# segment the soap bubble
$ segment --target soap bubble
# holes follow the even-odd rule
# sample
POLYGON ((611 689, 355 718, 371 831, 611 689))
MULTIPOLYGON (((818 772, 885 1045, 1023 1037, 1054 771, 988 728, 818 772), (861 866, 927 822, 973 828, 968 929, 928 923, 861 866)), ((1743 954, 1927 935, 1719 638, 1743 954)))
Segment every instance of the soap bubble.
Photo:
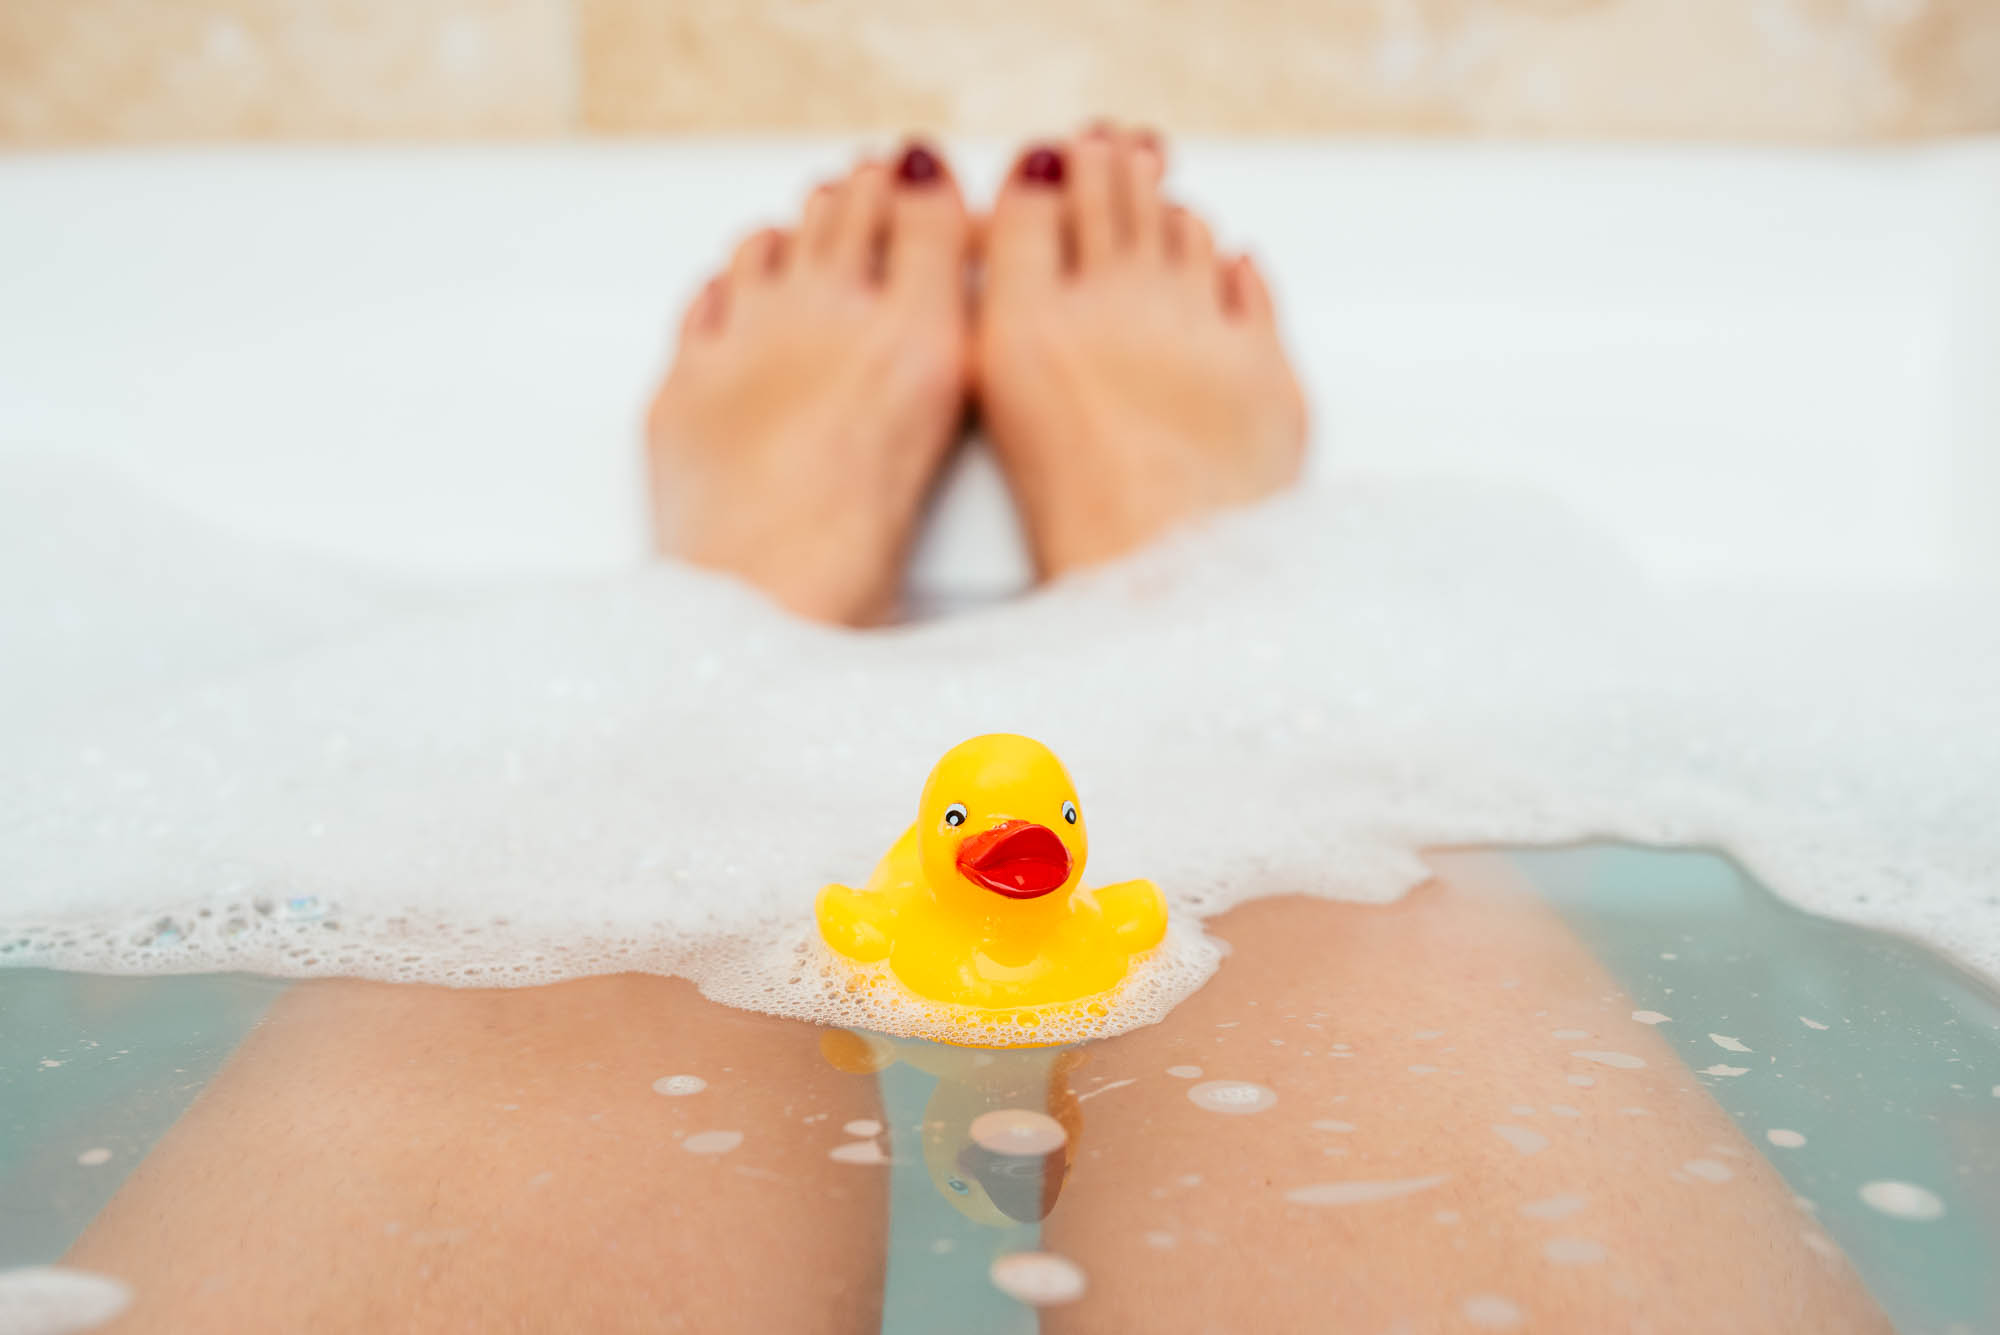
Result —
POLYGON ((130 1306, 134 1294, 122 1280, 87 1271, 63 1266, 32 1266, 0 1270, 0 1330, 28 1335, 70 1335, 95 1330, 113 1320, 130 1306))
POLYGON ((969 1135, 976 1144, 995 1154, 1010 1156, 1041 1157, 1061 1148, 1068 1140, 1067 1130, 1056 1119, 1034 1110, 1013 1108, 989 1111, 973 1119, 969 1127, 969 1135))
POLYGON ((1904 1181, 1884 1180, 1869 1182, 1860 1188, 1859 1195, 1864 1202, 1879 1212, 1900 1219, 1916 1221, 1932 1221, 1942 1217, 1946 1212, 1943 1201, 1936 1193, 1924 1187, 1904 1181))
POLYGON ((679 1074, 659 1078, 653 1082, 652 1088, 656 1093, 669 1096, 686 1096, 698 1093, 707 1088, 707 1081, 699 1076, 688 1074, 679 1074))
POLYGON ((172 917, 161 917, 131 937, 131 944, 144 949, 154 949, 170 947, 179 944, 185 934, 183 926, 172 917))
POLYGON ((1482 1329, 1497 1330, 1513 1330, 1519 1328, 1525 1319, 1519 1307, 1511 1301, 1501 1296, 1486 1294, 1467 1298, 1461 1305, 1461 1312, 1470 1323, 1482 1329))
POLYGON ((254 903, 257 912, 277 922, 315 922, 326 918, 333 911, 332 905, 313 894, 297 894, 274 900, 262 898, 254 903))
POLYGON ((1264 1111, 1277 1103, 1277 1095, 1267 1087, 1250 1082, 1227 1080, 1214 1080, 1194 1085, 1188 1091, 1188 1098, 1197 1105, 1209 1111, 1231 1114, 1246 1114, 1264 1111))
POLYGON ((1002 1255, 993 1262, 989 1270, 991 1282, 1004 1293, 1027 1305, 1037 1307, 1061 1305, 1081 1299, 1087 1286, 1084 1272, 1075 1263, 1055 1254, 1044 1252, 1025 1252, 1002 1255))

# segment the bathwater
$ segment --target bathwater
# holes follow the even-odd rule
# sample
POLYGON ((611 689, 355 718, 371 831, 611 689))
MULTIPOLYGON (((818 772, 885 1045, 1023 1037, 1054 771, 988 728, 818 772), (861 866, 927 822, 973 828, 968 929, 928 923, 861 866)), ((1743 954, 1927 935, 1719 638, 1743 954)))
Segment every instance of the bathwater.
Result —
MULTIPOLYGON (((1555 908, 1618 981, 1635 1020, 1653 1027, 1797 1194, 1802 1228, 1839 1246, 1904 1335, 1950 1335, 2000 1329, 2000 1282, 1989 1262, 2000 1250, 2000 994, 1920 944, 1804 914, 1770 895, 1726 857, 1702 851, 1592 845, 1511 853, 1511 865, 1555 908)), ((53 1263, 201 1089, 286 984, 242 975, 119 978, 0 968, 0 1270, 53 1263)), ((1060 1302, 1068 1272, 1040 1269, 1038 1207, 1016 1194, 999 1215, 983 1204, 982 1186, 1006 1187, 959 1126, 978 1106, 951 1105, 953 1075, 927 1072, 927 1047, 908 1041, 880 1076, 884 1124, 846 1171, 890 1175, 884 1331, 1032 1332, 1035 1310, 995 1284, 1060 1302), (953 1118, 943 1159, 925 1141, 953 1118)), ((1090 1189, 1081 1158, 1043 1197, 1047 1209, 1061 1209, 1063 1192, 1090 1189)), ((997 1057, 1062 1077, 1062 1050, 997 1057)), ((1119 1096, 1183 1099, 1187 1083, 1163 1077, 1159 1089, 1118 1090, 1119 1096)), ((1090 1145, 1089 1104, 1065 1121, 1078 1151, 1090 1145)), ((1289 1122, 1243 1118, 1244 1135, 1298 1134, 1289 1122)), ((1091 1095, 1087 1066, 1070 1092, 1091 1095)), ((939 1060, 974 1059, 938 1049, 939 1060)))
POLYGON ((1654 1024, 1753 1144, 1764 1150, 1820 1226, 1851 1258, 1877 1299, 1904 1331, 2000 1331, 2000 1279, 1990 1263, 2000 1252, 2000 991, 1914 942, 1804 914, 1771 895, 1725 856, 1592 845, 1514 854, 1514 860, 1619 980, 1637 1012, 1669 1017, 1654 1024), (1913 1184, 1916 1194, 1876 1184, 1913 1184))

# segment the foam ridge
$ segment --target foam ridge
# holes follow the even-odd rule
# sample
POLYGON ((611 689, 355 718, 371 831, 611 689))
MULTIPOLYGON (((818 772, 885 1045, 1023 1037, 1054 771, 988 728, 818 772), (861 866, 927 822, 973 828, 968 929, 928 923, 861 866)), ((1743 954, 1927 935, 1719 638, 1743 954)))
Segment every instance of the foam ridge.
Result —
POLYGON ((1017 601, 887 632, 847 633, 791 620, 730 579, 675 567, 450 594, 395 587, 237 544, 115 495, 0 481, 0 725, 14 741, 0 757, 0 963, 148 974, 222 969, 509 987, 634 968, 687 975, 719 1001, 807 1019, 937 1036, 937 1022, 814 962, 810 901, 826 881, 858 883, 906 822, 936 756, 965 736, 1004 729, 1047 740, 1075 776, 1094 831, 1090 883, 1147 875, 1166 891, 1178 925, 1098 1030, 1149 1022, 1201 984, 1217 962, 1197 923, 1245 899, 1281 892, 1383 902, 1423 880, 1422 846, 1605 838, 1721 845, 1801 908, 1911 934, 2000 974, 2000 832, 1989 812, 2000 783, 2000 619, 1980 591, 1901 600, 1667 595, 1649 587, 1611 545, 1541 500, 1464 488, 1347 479, 1199 528, 1139 557, 1017 601))

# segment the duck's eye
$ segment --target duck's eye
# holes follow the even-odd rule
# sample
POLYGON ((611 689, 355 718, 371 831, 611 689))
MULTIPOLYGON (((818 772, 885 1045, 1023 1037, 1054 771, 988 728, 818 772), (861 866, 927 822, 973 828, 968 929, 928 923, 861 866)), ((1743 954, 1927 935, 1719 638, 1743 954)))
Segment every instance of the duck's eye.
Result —
POLYGON ((947 827, 958 827, 964 824, 968 815, 967 809, 963 803, 953 803, 948 806, 944 815, 944 822, 947 827))
POLYGON ((1066 822, 1073 825, 1078 822, 1078 811, 1074 802, 1065 801, 1062 806, 1063 817, 1066 822))
POLYGON ((960 1179, 956 1178, 951 1178, 947 1180, 948 1187, 954 1192, 960 1194, 965 1194, 969 1192, 969 1187, 967 1183, 960 1179))

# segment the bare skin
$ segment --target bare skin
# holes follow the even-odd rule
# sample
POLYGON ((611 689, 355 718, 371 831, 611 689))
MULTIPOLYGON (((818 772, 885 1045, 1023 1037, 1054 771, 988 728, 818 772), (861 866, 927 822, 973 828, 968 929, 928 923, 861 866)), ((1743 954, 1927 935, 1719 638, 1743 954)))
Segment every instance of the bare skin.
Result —
MULTIPOLYGON (((1260 900, 1210 924, 1234 948, 1218 977, 1159 1024, 1089 1048, 1053 1101, 1080 1110, 1067 1180, 1043 1233, 1044 1246, 1081 1264, 1090 1285, 1081 1302, 1043 1313, 1044 1330, 1469 1331, 1511 1309, 1534 1331, 1890 1332, 1889 1325, 1780 1180, 1551 913, 1472 862, 1458 862, 1436 883, 1389 907, 1260 900), (1169 1066, 1272 1088, 1272 1109, 1235 1118, 1196 1107, 1169 1066), (1407 1196, 1352 1204, 1299 1204, 1287 1193, 1310 1183, 1428 1180, 1407 1196), (1646 1063, 1633 1069, 1572 1057, 1574 1050, 1621 1052, 1646 1063), (1494 1126, 1517 1127, 1548 1142, 1507 1140, 1494 1126)), ((808 1027, 721 1010, 673 980, 625 976, 516 992, 467 992, 349 983, 309 985, 289 995, 79 1242, 67 1263, 125 1279, 140 1298, 116 1332, 262 1328, 274 1320, 316 1330, 872 1330, 878 1321, 887 1183, 881 1170, 827 1159, 848 1119, 882 1117, 866 1065, 837 1071, 808 1027), (687 1134, 740 1129, 744 1144, 718 1157, 682 1150, 687 1134), (706 1072, 712 1087, 686 1100, 654 1094, 651 1078, 706 1072), (784 1257, 783 1283, 768 1282, 771 1256, 784 1257)))
POLYGON ((1024 156, 1001 191, 985 233, 986 279, 976 345, 977 390, 992 440, 1006 470, 1043 578, 1120 555, 1207 511, 1255 502, 1296 479, 1307 438, 1305 404, 1280 342, 1271 294, 1252 260, 1218 257, 1210 229, 1196 214, 1168 203, 1161 192, 1162 157, 1152 138, 1105 128, 1024 156))
POLYGON ((757 231, 740 244, 725 273, 712 280, 683 318, 679 352, 653 403, 647 425, 656 536, 661 552, 741 575, 803 617, 863 626, 889 619, 896 609, 902 564, 922 501, 963 417, 969 337, 965 276, 970 226, 957 187, 934 154, 912 146, 894 166, 872 160, 813 192, 795 229, 757 231))
POLYGON ((1083 1301, 1044 1314, 1044 1331, 1534 1331, 1877 1332, 1893 1329, 1778 1176, 1653 1029, 1629 1019, 1631 1004, 1554 914, 1481 858, 1443 861, 1444 878, 1387 907, 1280 898, 1255 901, 1208 924, 1234 948, 1217 977, 1160 1024, 1099 1045, 1073 1077, 1077 1093, 1134 1080, 1084 1104, 1084 1130, 1061 1200, 1044 1226, 1044 1246, 1081 1264, 1090 1282, 1083 1301), (1197 1107, 1168 1066, 1200 1066, 1202 1078, 1253 1081, 1277 1092, 1277 1104, 1261 1113, 1231 1117, 1197 1107), (1287 1194, 1301 1186, 1350 1182, 1424 1183, 1403 1196, 1353 1203, 1298 1203, 1287 1194), (1623 1053, 1644 1066, 1606 1066, 1575 1051, 1623 1053))
MULTIPOLYGON (((1511 1310, 1537 1331, 1887 1331, 1846 1263, 1817 1249, 1787 1190, 1655 1034, 1626 1020, 1615 989, 1553 914, 1469 863, 1434 885, 1391 907, 1262 900, 1212 925, 1236 947, 1218 977, 1159 1024, 1090 1049, 1088 1064, 1065 1065, 1084 1123, 1045 1241, 1086 1270, 1088 1295, 1043 1315, 1047 1330, 1499 1330, 1511 1310), (1199 1109, 1165 1068, 1179 1063, 1275 1089, 1275 1109, 1235 1118, 1199 1109), (1405 1196, 1356 1204, 1301 1204, 1286 1193, 1306 1183, 1431 1179, 1405 1196), (1569 1055, 1585 1046, 1631 1053, 1644 1067, 1608 1067, 1569 1055), (1521 1210, 1566 1193, 1585 1199, 1560 1220, 1521 1210), (1557 1027, 1590 1031, 1589 1044, 1553 1040, 1557 1027)), ((827 1158, 845 1121, 882 1115, 866 1064, 837 1072, 810 1028, 722 1010, 673 980, 621 976, 511 993, 321 983, 291 992, 90 1229, 68 1260, 129 1281, 140 1299, 115 1330, 868 1330, 879 1322, 887 1183, 881 1169, 827 1158), (655 1095, 651 1080, 684 1070, 714 1082, 693 1099, 655 1095), (745 1134, 727 1154, 689 1154, 685 1137, 709 1129, 745 1134)), ((1297 473, 1305 415, 1255 266, 1216 259, 1207 227, 1159 197, 1160 154, 1147 137, 1100 130, 1021 163, 985 229, 986 294, 976 334, 965 316, 968 223, 945 175, 900 184, 877 163, 814 195, 795 231, 754 236, 696 303, 648 426, 661 550, 741 575, 804 616, 856 625, 888 617, 915 514, 961 414, 970 369, 1046 577, 1114 556, 1202 512, 1267 496, 1297 473)))
POLYGON ((879 1323, 887 1186, 882 1174, 828 1159, 848 1120, 882 1116, 873 1078, 840 1072, 822 1060, 815 1028, 724 1009, 675 979, 624 974, 532 989, 484 991, 347 982, 306 983, 285 996, 73 1248, 67 1263, 124 1279, 137 1299, 110 1331, 156 1331, 873 1331, 879 1323), (707 1131, 740 1131, 742 1144, 721 1154, 688 1152, 685 1138, 707 1131), (679 1073, 703 1075, 709 1088, 688 1097, 655 1093, 654 1080, 679 1073), (772 1256, 783 1257, 784 1283, 769 1281, 772 1256))
POLYGON ((863 626, 894 616, 904 561, 920 509, 974 391, 1023 518, 1042 578, 1117 557, 1206 512, 1263 498, 1296 479, 1306 442, 1306 407, 1279 338, 1271 294, 1250 258, 1218 256, 1208 225, 1161 194, 1162 156, 1152 137, 1103 128, 1022 156, 983 230, 984 283, 976 331, 967 312, 965 273, 972 230, 956 186, 936 158, 921 148, 913 181, 908 151, 896 166, 870 161, 813 194, 796 229, 754 232, 684 315, 680 350, 654 401, 647 425, 656 533, 661 552, 742 576, 801 616, 863 626))

